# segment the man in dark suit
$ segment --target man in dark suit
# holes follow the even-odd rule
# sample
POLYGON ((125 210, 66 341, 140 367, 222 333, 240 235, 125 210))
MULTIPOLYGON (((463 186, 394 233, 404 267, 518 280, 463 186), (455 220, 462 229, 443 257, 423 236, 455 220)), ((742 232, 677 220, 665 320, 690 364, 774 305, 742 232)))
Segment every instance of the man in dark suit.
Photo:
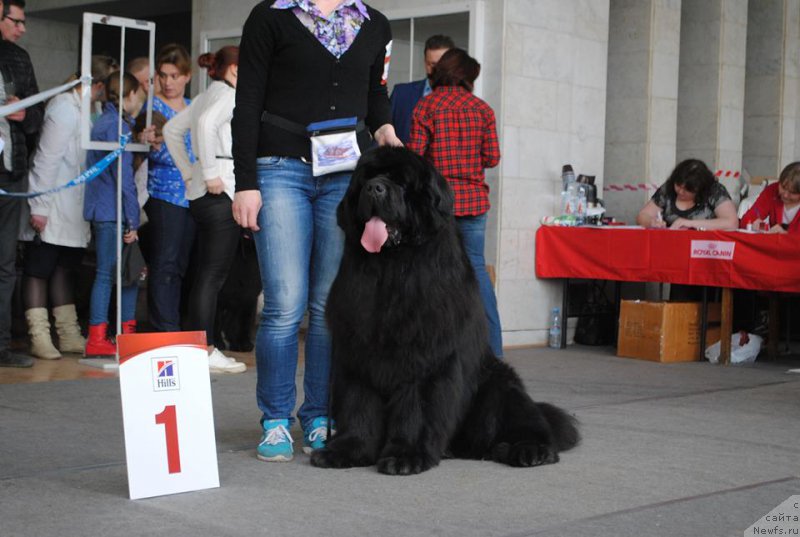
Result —
POLYGON ((446 51, 455 47, 453 40, 449 36, 439 35, 433 35, 426 40, 424 50, 424 61, 427 78, 407 83, 396 84, 390 97, 391 101, 392 121, 397 135, 404 144, 408 143, 412 118, 412 113, 418 101, 431 92, 429 79, 437 62, 446 51))

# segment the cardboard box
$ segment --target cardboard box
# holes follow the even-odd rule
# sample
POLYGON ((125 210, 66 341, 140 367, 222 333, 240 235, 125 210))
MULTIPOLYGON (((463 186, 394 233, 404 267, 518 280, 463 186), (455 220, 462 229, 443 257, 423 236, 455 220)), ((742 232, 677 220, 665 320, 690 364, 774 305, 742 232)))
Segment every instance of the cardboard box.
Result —
POLYGON ((750 184, 755 185, 770 184, 776 181, 776 178, 773 176, 750 176, 750 184))
MULTIPOLYGON (((626 300, 621 302, 617 351, 618 356, 642 359, 661 362, 675 362, 698 361, 700 354, 700 330, 702 303, 697 302, 634 301, 626 300)), ((718 323, 720 319, 720 304, 710 303, 708 309, 708 324, 718 323)), ((718 327, 712 327, 707 330, 706 347, 720 340, 720 331, 718 327)))

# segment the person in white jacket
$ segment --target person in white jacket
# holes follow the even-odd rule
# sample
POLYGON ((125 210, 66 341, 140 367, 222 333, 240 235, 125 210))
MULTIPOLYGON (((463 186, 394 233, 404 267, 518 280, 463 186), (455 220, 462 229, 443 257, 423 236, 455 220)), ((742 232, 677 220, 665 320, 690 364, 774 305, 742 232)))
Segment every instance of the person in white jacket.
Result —
POLYGON ((167 122, 163 131, 165 143, 186 184, 186 197, 189 201, 191 213, 197 224, 196 248, 199 264, 189 299, 187 324, 190 329, 205 330, 208 344, 210 372, 237 373, 247 370, 244 364, 224 355, 215 347, 214 330, 218 294, 224 283, 234 258, 241 231, 232 216, 232 202, 235 184, 231 151, 232 144, 230 124, 235 102, 235 91, 238 75, 238 46, 225 46, 215 54, 209 53, 202 55, 197 62, 207 70, 212 82, 206 91, 195 98, 189 107, 167 122), (192 166, 184 141, 185 133, 191 129, 192 150, 197 160, 192 166))
MULTIPOLYGON (((83 218, 84 185, 78 185, 58 192, 28 199, 30 213, 21 227, 19 239, 24 241, 23 282, 23 299, 31 346, 30 353, 40 359, 59 359, 62 353, 82 353, 85 345, 78 320, 75 305, 75 275, 80 266, 91 236, 89 224, 83 218), (58 348, 54 347, 50 330, 48 300, 52 310, 58 341, 58 348)), ((85 161, 85 153, 80 146, 80 85, 73 90, 54 96, 47 105, 40 137, 29 174, 29 192, 42 192, 65 184, 80 175, 85 161)), ((107 76, 119 68, 116 60, 107 56, 92 56, 91 104, 103 100, 107 76)))

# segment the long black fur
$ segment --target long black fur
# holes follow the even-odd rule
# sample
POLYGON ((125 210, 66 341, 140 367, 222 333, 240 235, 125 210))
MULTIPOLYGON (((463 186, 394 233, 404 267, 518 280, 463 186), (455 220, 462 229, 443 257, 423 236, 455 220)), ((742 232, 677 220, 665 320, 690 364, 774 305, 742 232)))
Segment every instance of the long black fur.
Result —
POLYGON ((403 475, 420 473, 437 465, 445 454, 461 458, 490 459, 513 466, 526 467, 558 462, 560 452, 576 446, 580 438, 575 419, 553 405, 532 401, 515 370, 494 356, 488 344, 487 326, 476 279, 460 239, 453 214, 453 195, 446 181, 424 159, 405 149, 381 148, 363 155, 338 211, 338 223, 345 233, 345 248, 341 266, 329 294, 326 313, 332 336, 332 413, 337 429, 325 448, 313 453, 311 461, 314 466, 340 468, 374 465, 384 474, 403 475), (366 221, 376 215, 386 223, 390 238, 378 254, 365 251, 360 242, 366 221))

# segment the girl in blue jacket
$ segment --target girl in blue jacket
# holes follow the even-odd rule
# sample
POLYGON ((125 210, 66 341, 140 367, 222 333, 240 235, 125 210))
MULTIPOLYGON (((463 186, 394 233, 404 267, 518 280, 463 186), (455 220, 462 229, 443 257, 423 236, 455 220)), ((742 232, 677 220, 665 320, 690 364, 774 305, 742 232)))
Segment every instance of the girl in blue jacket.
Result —
MULTIPOLYGON (((111 356, 116 355, 116 345, 107 338, 108 313, 112 289, 115 278, 116 254, 116 222, 117 162, 108 167, 95 179, 87 184, 84 203, 84 218, 91 223, 94 232, 97 262, 95 279, 91 293, 90 306, 89 333, 85 351, 86 357, 111 356)), ((107 100, 103 112, 92 128, 91 137, 92 141, 104 141, 117 142, 119 138, 119 116, 117 105, 122 97, 123 118, 122 133, 130 135, 133 119, 142 107, 144 96, 137 79, 125 72, 121 84, 119 73, 113 73, 107 81, 107 100)), ((136 186, 134 180, 133 155, 129 152, 123 152, 120 156, 122 162, 123 242, 128 244, 138 240, 139 212, 136 186)), ((135 313, 139 287, 135 283, 123 288, 121 309, 123 333, 135 332, 135 313)), ((105 151, 92 150, 87 153, 87 167, 94 165, 109 153, 105 151)))

